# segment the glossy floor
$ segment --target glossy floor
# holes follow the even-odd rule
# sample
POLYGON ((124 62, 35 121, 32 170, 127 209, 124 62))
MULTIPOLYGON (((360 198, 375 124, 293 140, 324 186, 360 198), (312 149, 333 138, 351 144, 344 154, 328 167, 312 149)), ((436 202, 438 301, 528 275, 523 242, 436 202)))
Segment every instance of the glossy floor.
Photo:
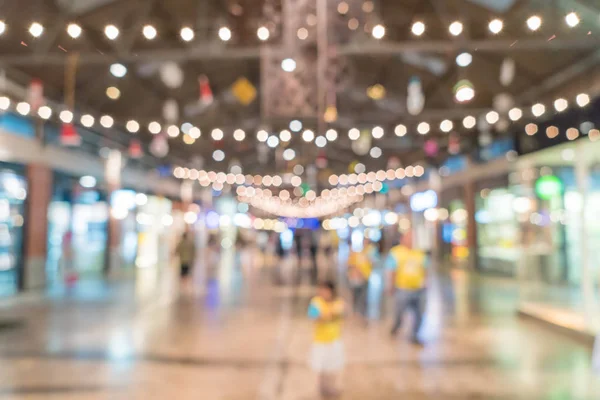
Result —
MULTIPOLYGON (((173 272, 148 270, 139 273, 136 282, 111 284, 81 282, 78 287, 42 297, 30 296, 0 302, 0 319, 20 321, 21 325, 0 331, 0 399, 119 399, 302 400, 317 399, 314 376, 306 364, 311 338, 311 324, 304 315, 312 290, 307 283, 274 285, 275 275, 271 269, 261 267, 261 259, 249 253, 238 257, 224 255, 217 277, 204 286, 201 273, 194 286, 196 293, 179 293, 173 272)), ((344 376, 344 399, 577 399, 596 399, 600 392, 600 379, 590 373, 590 350, 533 323, 515 318, 516 287, 504 282, 477 280, 461 273, 453 273, 450 277, 433 281, 424 333, 430 343, 422 350, 413 346, 402 336, 393 341, 388 334, 390 310, 384 298, 381 307, 374 303, 370 309, 382 309, 381 318, 367 327, 350 319, 346 325, 345 340, 348 363, 344 376)), ((288 272, 281 280, 287 281, 296 261, 291 259, 277 264, 288 272)), ((377 280, 372 289, 376 293, 381 285, 377 280)))

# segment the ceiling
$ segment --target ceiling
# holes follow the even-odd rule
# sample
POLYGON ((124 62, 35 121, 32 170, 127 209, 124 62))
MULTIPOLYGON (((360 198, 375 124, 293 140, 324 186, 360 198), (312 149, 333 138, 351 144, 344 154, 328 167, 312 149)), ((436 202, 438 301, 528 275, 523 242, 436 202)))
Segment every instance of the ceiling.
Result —
MULTIPOLYGON (((406 164, 422 161, 424 140, 437 139, 444 157, 448 134, 437 128, 443 119, 451 119, 465 151, 477 144, 477 131, 464 129, 460 123, 466 115, 480 116, 493 108, 495 95, 506 92, 516 105, 524 107, 555 95, 598 68, 600 57, 598 51, 600 6, 589 0, 557 0, 553 2, 530 0, 380 0, 376 1, 346 0, 347 13, 339 1, 303 0, 25 0, 3 3, 2 13, 8 29, 0 39, 0 63, 8 78, 26 87, 32 78, 42 79, 46 97, 59 105, 65 101, 65 69, 70 55, 78 54, 75 97, 75 110, 114 117, 115 129, 93 128, 113 145, 126 147, 131 137, 139 137, 146 147, 154 137, 145 129, 150 120, 164 123, 163 108, 166 100, 174 99, 179 106, 178 125, 186 121, 200 128, 203 135, 192 144, 185 144, 180 136, 170 140, 170 154, 161 160, 148 153, 144 158, 148 166, 163 164, 194 165, 217 171, 226 171, 233 162, 240 163, 245 173, 282 173, 297 163, 312 164, 318 155, 328 160, 327 172, 344 173, 353 161, 363 162, 369 170, 385 168, 392 155, 406 164), (290 142, 272 150, 255 138, 259 128, 274 134, 287 127, 292 119, 300 119, 306 127, 320 134, 331 128, 338 130, 339 138, 322 149, 294 134, 290 142), (369 129, 377 125, 385 128, 385 136, 368 144, 384 150, 380 158, 356 154, 347 133, 350 128, 369 129), (415 116, 407 112, 407 84, 413 76, 420 79, 425 99, 424 110, 415 116), (232 93, 232 86, 241 76, 251 82, 258 94, 250 104, 242 104, 232 93), (452 89, 460 79, 470 79, 477 93, 468 104, 457 104, 452 89), (161 77, 161 67, 172 60, 183 71, 183 82, 170 88, 161 77), (215 100, 209 105, 199 104, 199 76, 207 76, 215 100), (516 73, 509 85, 500 84, 500 67, 508 56, 514 60, 516 73), (377 83, 385 87, 386 97, 376 101, 367 96, 367 88, 377 83), (579 13, 582 23, 573 30, 564 23, 564 14, 573 10, 579 13), (544 19, 538 32, 529 32, 524 21, 535 13, 544 19), (117 61, 129 68, 126 77, 116 78, 109 71, 109 66, 117 61), (499 35, 491 35, 487 25, 492 18, 502 18, 505 27, 499 35), (456 56, 465 51, 472 53, 473 63, 464 69, 456 65, 456 56), (297 70, 290 74, 280 70, 281 59, 289 57, 297 61, 297 70), (464 32, 456 38, 448 34, 448 25, 457 19, 464 23, 464 32), (45 25, 44 35, 34 38, 26 31, 33 20, 45 25), (103 28, 109 23, 121 28, 118 40, 107 40, 103 28), (64 28, 75 21, 84 31, 79 39, 70 38, 64 28), (331 103, 337 106, 337 120, 327 124, 322 116, 331 103), (373 40, 370 30, 379 23, 387 28, 382 41, 373 40), (149 23, 159 32, 155 40, 146 40, 140 31, 149 23), (188 43, 178 36, 183 26, 193 27, 196 37, 188 43), (293 148, 298 156, 291 163, 281 160, 283 146, 293 148), (411 33, 411 24, 421 20, 427 28, 420 38, 411 33), (123 128, 133 118, 143 127, 135 136, 123 128), (117 86, 122 94, 118 100, 111 100, 105 95, 108 86, 117 86), (424 120, 433 127, 427 135, 419 135, 414 128, 424 120), (233 37, 226 43, 219 39, 219 28, 229 26, 233 37), (409 133, 400 139, 392 133, 399 122, 406 125, 409 133), (259 26, 268 27, 271 37, 262 43, 256 33, 259 26), (233 130, 243 128, 248 136, 241 143, 233 139, 233 130), (213 128, 223 129, 224 139, 216 142, 209 135, 213 128), (216 148, 225 151, 225 160, 217 163, 211 155, 216 148), (300 30, 308 36, 303 40, 297 38, 300 30)), ((493 133, 502 136, 521 128, 517 126, 493 133)))

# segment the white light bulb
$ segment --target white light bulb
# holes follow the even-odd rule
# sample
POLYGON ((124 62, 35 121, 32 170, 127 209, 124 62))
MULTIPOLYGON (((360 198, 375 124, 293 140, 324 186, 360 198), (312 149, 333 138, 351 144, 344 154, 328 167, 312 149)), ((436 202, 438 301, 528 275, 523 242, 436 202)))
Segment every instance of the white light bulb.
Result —
POLYGON ((510 119, 513 121, 517 121, 522 118, 522 110, 519 108, 512 108, 509 112, 508 114, 510 119))
POLYGON ((490 22, 488 26, 489 30, 494 34, 497 34, 501 32, 503 28, 503 21, 499 19, 495 19, 491 21, 490 22))
POLYGON ((189 27, 183 27, 180 32, 180 36, 184 41, 188 42, 193 40, 195 36, 195 34, 194 30, 189 27))
POLYGON ((30 110, 31 109, 29 104, 25 102, 21 102, 17 104, 16 109, 18 113, 22 115, 26 115, 29 114, 30 110))
POLYGON ((293 160, 295 157, 295 151, 292 149, 287 149, 283 152, 283 156, 284 160, 289 161, 293 160))
POLYGON ((110 24, 111 25, 107 25, 104 30, 105 36, 110 40, 114 40, 118 37, 120 32, 118 28, 114 25, 110 24))
POLYGON ((580 23, 580 19, 577 13, 573 12, 572 12, 568 14, 567 14, 565 18, 566 23, 571 27, 575 27, 576 26, 580 23))
POLYGON ((457 65, 461 67, 465 67, 469 66, 472 62, 473 58, 471 54, 467 52, 463 52, 456 57, 456 61, 457 65))
POLYGON ((384 135, 384 129, 378 126, 373 128, 371 133, 373 138, 378 139, 382 138, 384 135))
POLYGON ((384 26, 380 24, 376 25, 375 25, 372 30, 372 36, 376 39, 381 39, 385 36, 386 30, 384 26))
POLYGON ((314 132, 311 130, 305 130, 302 135, 303 140, 307 142, 311 142, 314 138, 314 132))
POLYGON ((39 107, 38 114, 41 118, 46 120, 50 118, 52 114, 52 111, 50 107, 46 106, 39 107))
POLYGON ((318 136, 315 141, 316 146, 322 148, 326 146, 327 142, 326 138, 322 136, 318 136))
POLYGON ((453 36, 457 36, 461 34, 463 31, 463 25, 460 21, 456 21, 449 25, 449 31, 453 36))
POLYGON ((567 100, 563 98, 560 98, 556 100, 555 99, 554 106, 557 112, 562 112, 568 108, 568 102, 567 100))
POLYGON ((536 31, 540 28, 542 24, 542 20, 539 16, 535 15, 528 18, 527 23, 528 28, 532 31, 536 31))
POLYGON ((244 131, 241 129, 236 129, 233 135, 235 140, 238 141, 242 141, 244 140, 246 135, 244 131))
POLYGON ((278 146, 279 144, 279 139, 278 137, 273 135, 268 138, 266 143, 270 148, 274 148, 278 146))
POLYGON ((0 97, 0 109, 5 111, 9 108, 11 103, 9 98, 5 96, 1 96, 3 97, 0 97))
POLYGON ((180 128, 175 125, 172 125, 167 128, 167 135, 170 137, 174 137, 172 138, 179 136, 180 132, 180 128))
POLYGON ((287 130, 282 130, 279 135, 281 141, 286 142, 290 141, 291 139, 291 133, 287 130))
POLYGON ((302 125, 301 121, 297 120, 292 120, 294 121, 291 121, 289 126, 291 131, 296 132, 300 132, 298 131, 302 130, 303 125, 302 125))
POLYGON ((105 128, 107 129, 111 128, 114 124, 114 122, 113 118, 107 115, 103 115, 100 120, 100 124, 105 128))
POLYGON ((283 60, 281 64, 281 68, 286 72, 293 72, 296 68, 297 65, 295 60, 291 58, 287 58, 283 60))
POLYGON ((382 153, 382 152, 381 148, 377 147, 372 147, 370 151, 370 156, 373 158, 377 158, 381 157, 382 153))
POLYGON ((453 128, 453 122, 447 119, 440 123, 440 129, 444 132, 450 132, 453 128))
POLYGON ((466 116, 463 120, 463 126, 468 129, 473 129, 471 128, 475 127, 476 123, 477 122, 475 117, 473 116, 466 116))
POLYGON ((221 150, 215 150, 213 153, 213 159, 218 162, 219 162, 223 161, 225 157, 225 153, 221 150))
POLYGON ((197 127, 194 126, 189 129, 188 135, 194 139, 198 139, 201 135, 201 130, 197 127))
POLYGON ((426 122, 422 122, 418 124, 417 128, 418 134, 419 132, 422 136, 423 135, 427 134, 430 130, 430 125, 426 122))
POLYGON ((93 126, 95 122, 95 120, 93 116, 88 114, 81 116, 81 124, 85 127, 89 128, 93 126))
POLYGON ((150 133, 155 135, 161 132, 162 128, 159 122, 153 121, 154 122, 150 122, 148 126, 148 130, 150 133))
POLYGON ((67 124, 72 122, 73 120, 73 114, 71 111, 67 110, 64 110, 60 112, 59 117, 62 122, 67 124))
POLYGON ((213 140, 218 141, 222 140, 224 136, 224 132, 220 129, 218 128, 212 129, 211 136, 213 140))
POLYGON ((406 135, 407 131, 407 130, 406 126, 400 124, 396 126, 394 131, 396 135, 397 136, 401 137, 406 135))
POLYGON ((540 103, 538 103, 532 106, 532 113, 535 117, 539 117, 545 113, 546 109, 544 105, 540 103))
POLYGON ((265 142, 268 140, 269 134, 264 130, 259 130, 257 133, 257 140, 259 140, 261 142, 265 142))
POLYGON ((67 26, 67 32, 73 39, 79 38, 82 32, 82 29, 78 24, 72 23, 67 26))
POLYGON ((486 121, 490 124, 494 124, 498 122, 499 118, 499 114, 495 111, 491 111, 486 114, 486 121))
POLYGON ((157 31, 156 28, 151 25, 145 25, 143 28, 142 32, 145 38, 149 40, 151 40, 155 39, 157 35, 157 31))
POLYGON ((29 28, 29 33, 34 37, 39 37, 43 34, 44 30, 44 28, 40 23, 36 22, 35 22, 31 24, 29 28))
POLYGON ((2 35, 6 30, 6 23, 4 21, 0 21, 0 35, 2 35))
POLYGON ((576 101, 578 105, 578 106, 583 107, 587 106, 590 102, 590 97, 589 95, 585 93, 581 93, 576 97, 576 101))
POLYGON ((338 135, 337 131, 333 129, 329 129, 326 133, 326 139, 331 142, 335 141, 337 139, 338 135))
POLYGON ((413 34, 417 36, 421 36, 425 31, 425 24, 423 23, 424 22, 418 21, 414 23, 413 24, 411 30, 413 34))
POLYGON ((270 35, 269 29, 263 26, 262 26, 258 28, 257 32, 257 36, 261 41, 265 41, 269 39, 270 35))
POLYGON ((462 102, 467 102, 473 99, 475 95, 475 92, 473 88, 468 86, 461 86, 457 91, 455 95, 456 100, 459 102, 464 103, 462 102))
POLYGON ((225 42, 230 40, 232 36, 231 30, 227 27, 221 27, 218 32, 219 37, 222 41, 226 41, 225 42))
POLYGON ((110 66, 110 71, 112 75, 118 78, 120 78, 124 77, 127 73, 127 69, 124 65, 119 63, 115 63, 110 66))
POLYGON ((348 135, 351 140, 357 140, 360 136, 360 132, 357 128, 353 128, 349 130, 348 135))
POLYGON ((131 133, 136 133, 138 132, 140 127, 138 122, 134 120, 129 120, 126 124, 126 129, 131 133))

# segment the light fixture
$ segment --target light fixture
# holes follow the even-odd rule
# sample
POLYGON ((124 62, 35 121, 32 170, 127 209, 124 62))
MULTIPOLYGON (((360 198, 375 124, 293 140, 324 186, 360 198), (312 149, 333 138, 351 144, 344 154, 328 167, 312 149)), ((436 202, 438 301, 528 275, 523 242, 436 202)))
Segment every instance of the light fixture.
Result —
POLYGON ((430 125, 426 122, 422 122, 418 124, 417 128, 418 134, 419 132, 422 136, 423 135, 427 134, 430 130, 430 125))
POLYGON ((489 111, 486 115, 486 121, 490 124, 494 124, 498 122, 499 120, 499 116, 498 112, 494 111, 489 111))
POLYGON ((290 141, 291 139, 291 133, 287 130, 282 130, 279 135, 281 141, 286 142, 290 141))
POLYGON ((303 27, 302 27, 298 29, 297 33, 297 37, 301 40, 305 40, 308 38, 308 34, 309 34, 307 29, 303 27))
POLYGON ((86 114, 81 117, 81 124, 85 127, 90 128, 94 125, 95 121, 94 117, 92 115, 86 114))
POLYGON ((412 33, 417 36, 421 36, 425 31, 425 24, 421 21, 417 21, 415 22, 414 22, 411 28, 412 33))
POLYGON ((587 106, 590 102, 590 97, 589 95, 585 93, 580 93, 582 94, 577 95, 576 99, 576 103, 577 103, 579 107, 583 107, 587 106))
POLYGON ((148 130, 150 133, 155 135, 160 133, 162 129, 162 128, 159 122, 153 121, 154 122, 150 122, 148 126, 148 130))
POLYGON ((348 20, 348 27, 349 29, 354 31, 354 30, 358 29, 360 24, 358 19, 356 18, 352 18, 348 20))
POLYGON ((490 21, 488 27, 491 33, 492 32, 493 34, 497 34, 501 32, 503 28, 503 21, 499 19, 492 19, 494 20, 490 21))
POLYGON ((274 148, 278 146, 280 142, 278 137, 274 135, 268 138, 266 143, 270 148, 274 148))
POLYGON ((444 132, 450 132, 453 128, 453 122, 450 120, 446 119, 440 123, 440 129, 444 132))
POLYGON ((235 140, 238 141, 242 141, 244 140, 246 135, 244 130, 240 129, 236 129, 233 134, 235 140))
MULTIPOLYGON (((537 125, 533 123, 530 123, 525 126, 525 130, 527 134, 527 135, 531 136, 537 133, 538 131, 538 127, 537 125)), ((547 130, 548 133, 548 129, 550 129, 549 127, 547 130)))
POLYGON ((21 102, 17 104, 16 109, 18 113, 22 115, 26 115, 29 114, 30 110, 31 109, 29 104, 25 102, 21 102))
POLYGON ((542 24, 542 20, 539 16, 535 15, 530 17, 527 20, 527 24, 528 28, 532 31, 536 31, 540 28, 542 24))
POLYGON ((303 140, 306 142, 311 142, 314 138, 314 132, 311 130, 305 130, 302 135, 303 140))
POLYGON ((463 120, 463 125, 466 129, 470 129, 474 128, 477 122, 475 117, 473 116, 466 116, 463 120))
POLYGON ((116 87, 112 86, 106 89, 106 96, 113 100, 117 100, 120 97, 121 93, 119 89, 116 87))
POLYGON ((380 40, 381 39, 385 36, 386 30, 384 26, 380 24, 376 25, 375 25, 372 30, 372 36, 376 39, 380 40))
POLYGON ((568 26, 573 27, 577 26, 580 22, 580 19, 577 13, 573 12, 570 13, 565 16, 565 20, 568 26))
POLYGON ((139 131, 140 127, 139 123, 137 121, 133 120, 129 120, 126 124, 126 129, 131 133, 136 133, 139 131))
POLYGON ((32 36, 36 38, 40 37, 43 33, 44 32, 44 28, 41 24, 37 22, 33 22, 30 26, 29 28, 29 32, 32 36))
POLYGON ((523 114, 521 109, 515 107, 510 110, 508 114, 509 118, 513 121, 517 121, 522 118, 522 116, 523 114))
POLYGON ((572 128, 568 128, 566 132, 567 139, 571 141, 576 139, 578 138, 580 134, 578 129, 576 128, 570 127, 572 128))
POLYGON ((192 124, 188 122, 184 122, 181 126, 180 129, 184 134, 188 134, 190 129, 194 126, 192 124))
POLYGON ((6 30, 6 23, 4 21, 0 21, 0 35, 2 35, 6 30))
POLYGON ((218 141, 222 140, 224 137, 224 133, 221 129, 217 128, 214 128, 211 132, 211 136, 213 140, 218 141))
POLYGON ((453 36, 457 36, 461 34, 463 31, 463 25, 460 21, 456 21, 452 23, 451 23, 449 27, 449 31, 453 36))
POLYGON ((143 28, 142 32, 144 36, 147 40, 151 40, 155 39, 157 35, 157 31, 155 27, 151 25, 145 25, 143 28))
POLYGON ((267 141, 269 136, 267 131, 263 130, 259 130, 257 133, 257 139, 261 142, 265 142, 267 141))
POLYGON ((287 58, 283 60, 281 64, 281 68, 286 72, 293 72, 296 68, 297 65, 295 60, 291 58, 287 58))
POLYGON ((538 103, 534 105, 533 105, 531 111, 532 109, 532 113, 535 117, 539 117, 541 116, 545 113, 546 109, 546 108, 543 104, 539 103, 538 103))
POLYGON ((123 78, 127 73, 127 68, 123 64, 117 63, 115 63, 111 65, 109 69, 111 74, 116 77, 119 78, 123 78))
POLYGON ((226 41, 225 42, 230 40, 232 36, 231 30, 227 27, 221 27, 218 32, 219 37, 222 41, 226 41))
POLYGON ((338 135, 337 131, 334 129, 328 129, 326 133, 326 139, 331 142, 335 141, 337 139, 338 135))
POLYGON ((189 27, 183 27, 180 31, 180 36, 184 41, 188 42, 193 40, 195 36, 195 33, 193 29, 189 27))
POLYGON ((118 28, 114 25, 110 24, 105 27, 104 32, 106 37, 110 40, 114 40, 118 37, 120 32, 118 28))
POLYGON ((50 107, 46 106, 39 107, 38 114, 41 118, 46 120, 50 118, 52 114, 52 110, 50 107))
POLYGON ((258 28, 257 32, 257 36, 261 41, 265 41, 269 39, 270 33, 268 28, 264 26, 262 26, 258 28))
POLYGON ((456 61, 457 65, 461 67, 465 67, 469 66, 472 62, 473 58, 471 54, 467 52, 463 52, 456 57, 456 61))
POLYGON ((283 156, 284 160, 289 161, 293 160, 295 157, 295 151, 292 149, 288 148, 283 152, 283 156))
POLYGON ((213 159, 218 162, 219 162, 223 161, 225 157, 225 153, 221 150, 215 150, 213 153, 213 159))
POLYGON ((67 110, 64 110, 60 112, 59 117, 62 122, 67 124, 72 122, 73 120, 73 114, 71 111, 67 110))
POLYGON ((170 125, 167 129, 167 135, 170 137, 177 137, 180 133, 180 128, 175 125, 170 125))
POLYGON ((339 14, 343 15, 347 14, 349 10, 349 6, 347 2, 343 1, 338 4, 337 10, 339 14))
POLYGON ((80 37, 81 33, 82 33, 82 29, 78 24, 74 23, 70 23, 67 27, 67 32, 69 35, 70 36, 75 39, 80 37))
POLYGON ((1 96, 3 97, 0 97, 0 110, 6 111, 10 106, 11 103, 9 98, 5 96, 1 96))
POLYGON ((358 139, 360 136, 360 131, 356 128, 351 128, 348 133, 348 135, 349 139, 353 140, 353 141, 358 139))
POLYGON ((114 124, 114 119, 108 115, 105 115, 100 118, 100 123, 103 127, 107 129, 111 128, 114 124))
POLYGON ((298 132, 303 129, 302 128, 303 126, 301 121, 297 120, 292 120, 289 125, 290 130, 294 132, 298 132))
POLYGON ((377 126, 373 128, 371 133, 373 138, 378 139, 382 138, 384 136, 384 132, 383 128, 377 126))
POLYGON ((456 101, 460 103, 464 103, 470 101, 475 97, 475 91, 473 85, 469 80, 463 79, 456 84, 454 88, 456 101))
POLYGON ((406 135, 407 131, 407 130, 406 126, 400 124, 396 126, 394 131, 396 136, 397 136, 401 137, 406 135))
POLYGON ((322 148, 326 146, 327 142, 326 138, 323 136, 319 136, 315 139, 315 143, 317 147, 322 148))
POLYGON ((192 126, 194 127, 190 128, 188 134, 194 139, 198 139, 201 135, 201 131, 198 127, 192 126))
POLYGON ((554 103, 554 106, 557 112, 562 112, 568 108, 568 102, 567 100, 563 98, 558 98, 560 99, 556 99, 554 103))
POLYGON ((382 153, 382 152, 381 148, 378 147, 374 147, 370 149, 370 156, 373 158, 377 158, 381 157, 382 153))

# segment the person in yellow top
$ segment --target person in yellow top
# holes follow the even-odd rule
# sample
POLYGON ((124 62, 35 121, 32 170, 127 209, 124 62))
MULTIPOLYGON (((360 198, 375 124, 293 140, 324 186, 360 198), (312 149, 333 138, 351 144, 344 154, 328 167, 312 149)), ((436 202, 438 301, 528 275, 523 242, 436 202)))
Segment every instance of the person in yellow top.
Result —
POLYGON ((325 397, 338 395, 339 391, 336 382, 338 376, 344 366, 344 350, 342 340, 342 325, 345 307, 343 300, 337 297, 335 283, 328 281, 318 285, 318 293, 311 301, 308 310, 308 317, 314 321, 313 345, 311 355, 311 367, 319 375, 319 388, 321 395, 325 397))
POLYGON ((415 316, 414 325, 412 331, 412 341, 416 344, 423 344, 419 338, 419 333, 423 318, 426 297, 427 263, 427 257, 424 251, 413 248, 412 238, 411 233, 403 234, 402 240, 399 245, 393 247, 390 251, 385 263, 387 268, 390 272, 390 283, 395 293, 395 312, 393 326, 391 331, 392 337, 396 335, 401 326, 404 312, 408 309, 412 310, 415 316))
POLYGON ((367 300, 368 296, 369 280, 372 272, 373 266, 379 258, 379 252, 377 247, 368 238, 364 238, 363 247, 360 252, 352 252, 349 257, 348 264, 348 279, 352 293, 353 309, 354 313, 359 315, 366 320, 367 318, 367 300))

